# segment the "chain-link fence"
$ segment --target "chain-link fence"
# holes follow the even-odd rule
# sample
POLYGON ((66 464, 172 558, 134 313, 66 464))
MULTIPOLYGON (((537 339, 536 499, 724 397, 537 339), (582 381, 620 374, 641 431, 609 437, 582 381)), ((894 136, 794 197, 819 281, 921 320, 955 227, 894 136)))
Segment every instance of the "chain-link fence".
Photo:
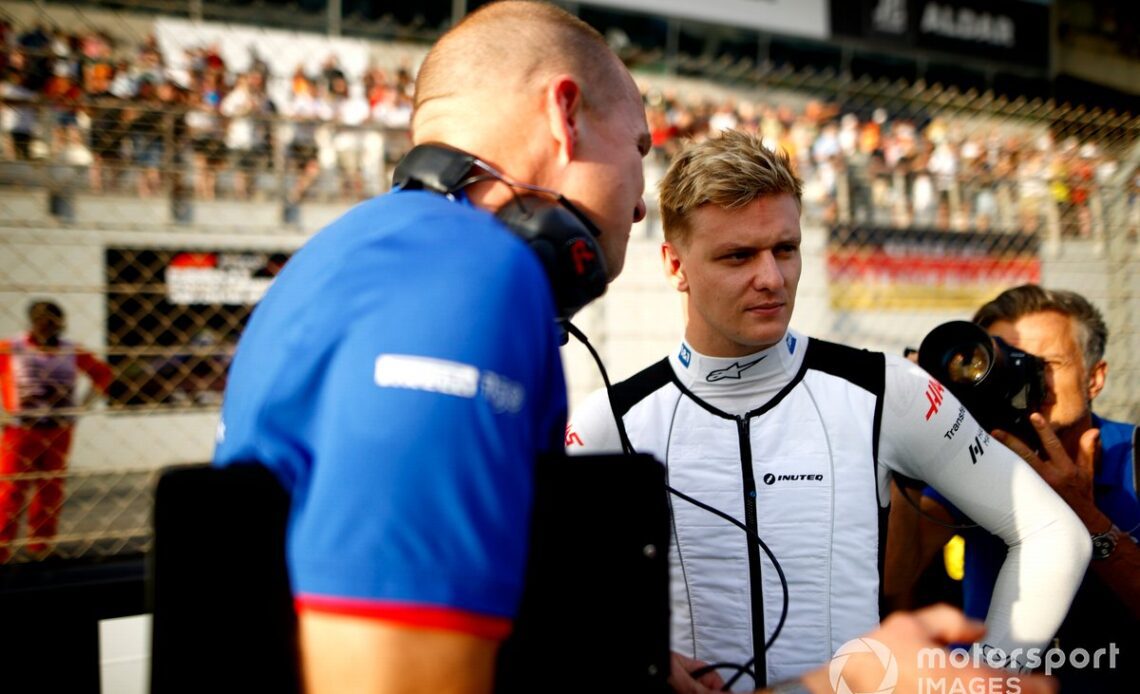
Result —
MULTIPOLYGON (((138 552, 148 544, 146 521, 155 471, 166 465, 209 460, 228 361, 253 306, 294 249, 356 200, 385 191, 391 166, 406 149, 410 81, 423 48, 137 16, 100 19, 90 12, 68 29, 13 25, 5 39, 0 146, 0 329, 6 421, 0 473, 0 562, 138 552), (55 302, 66 320, 61 344, 46 338, 27 309, 38 300, 55 302)), ((1081 291, 1103 310, 1111 330, 1109 386, 1096 404, 1105 416, 1140 419, 1137 313, 1140 215, 1140 122, 1128 115, 945 89, 938 85, 890 83, 689 58, 677 67, 717 79, 640 74, 655 150, 645 163, 651 187, 682 140, 734 127, 750 129, 789 152, 804 181, 804 268, 793 326, 816 337, 899 353, 944 320, 963 317, 1005 287, 1029 281, 1081 291)), ((578 321, 599 347, 614 377, 625 377, 675 348, 682 331, 678 300, 658 269, 659 222, 653 214, 635 230, 624 275, 578 321)), ((601 383, 585 351, 573 345, 564 350, 573 402, 601 383)))

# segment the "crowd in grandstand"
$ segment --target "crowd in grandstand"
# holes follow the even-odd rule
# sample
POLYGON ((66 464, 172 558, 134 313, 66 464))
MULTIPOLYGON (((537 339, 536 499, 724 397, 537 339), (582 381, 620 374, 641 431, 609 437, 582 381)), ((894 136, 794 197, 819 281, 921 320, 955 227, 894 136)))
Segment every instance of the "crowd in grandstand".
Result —
POLYGON ((159 195, 166 175, 171 184, 192 186, 196 198, 211 199, 219 192, 221 173, 228 173, 227 191, 240 199, 268 191, 261 175, 280 166, 293 173, 291 197, 300 200, 323 166, 337 169, 344 196, 357 199, 364 194, 365 154, 384 152, 366 137, 370 128, 406 129, 410 119, 412 78, 406 67, 389 72, 375 67, 351 85, 332 54, 317 74, 307 74, 299 67, 289 79, 287 103, 277 103, 268 95, 267 84, 274 78, 263 61, 256 60, 243 73, 228 69, 216 46, 201 46, 187 52, 187 69, 171 70, 153 37, 134 47, 125 46, 98 30, 71 35, 39 25, 22 32, 0 22, 3 117, 3 157, 13 160, 50 159, 88 168, 90 190, 101 191, 120 187, 125 170, 133 170, 139 196, 159 195))
MULTIPOLYGON (((306 198, 318 180, 332 181, 331 194, 352 200, 384 190, 385 165, 400 155, 411 113, 413 78, 411 67, 384 70, 375 66, 353 80, 339 66, 333 52, 315 74, 299 65, 292 75, 275 75, 256 55, 243 72, 229 68, 216 45, 189 48, 173 70, 153 36, 133 45, 96 30, 70 34, 41 25, 19 29, 0 21, 3 156, 7 159, 48 159, 84 168, 92 192, 134 186, 140 196, 153 196, 169 190, 207 200, 220 194, 240 198, 283 193, 292 203, 306 198), (285 89, 266 89, 274 80, 287 83, 285 89)), ((682 138, 702 137, 730 127, 758 131, 770 145, 787 150, 807 184, 808 212, 820 221, 962 230, 1045 231, 1048 236, 1098 237, 1106 213, 1099 189, 1120 177, 1114 149, 1123 143, 1054 138, 1046 128, 1003 126, 938 115, 891 114, 882 108, 861 112, 806 98, 797 104, 752 102, 748 98, 687 98, 672 91, 646 87, 646 108, 658 158, 665 161, 682 138)), ((1134 219, 1140 211, 1140 175, 1133 172, 1127 185, 1134 219)))

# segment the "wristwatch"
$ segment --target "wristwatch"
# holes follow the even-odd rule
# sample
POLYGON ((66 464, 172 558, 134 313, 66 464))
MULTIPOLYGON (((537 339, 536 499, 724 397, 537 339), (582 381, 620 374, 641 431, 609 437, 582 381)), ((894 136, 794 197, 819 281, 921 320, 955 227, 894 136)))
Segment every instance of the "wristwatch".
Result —
POLYGON ((1115 550, 1121 535, 1121 531, 1114 523, 1109 529, 1104 532, 1092 535, 1093 552, 1092 557, 1093 560, 1104 560, 1111 556, 1115 550))

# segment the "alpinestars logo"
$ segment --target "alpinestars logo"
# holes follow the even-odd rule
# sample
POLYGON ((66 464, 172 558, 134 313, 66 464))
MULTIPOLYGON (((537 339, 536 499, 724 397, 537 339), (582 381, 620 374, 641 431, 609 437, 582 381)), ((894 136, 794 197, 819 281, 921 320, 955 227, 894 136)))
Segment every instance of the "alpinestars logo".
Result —
POLYGON ((727 379, 740 380, 742 373, 764 359, 766 355, 742 365, 738 361, 725 368, 712 371, 706 376, 706 381, 710 382, 716 382, 727 379))
POLYGON ((771 473, 767 473, 761 478, 766 485, 772 485, 778 482, 813 481, 823 481, 823 474, 787 474, 775 475, 771 473))

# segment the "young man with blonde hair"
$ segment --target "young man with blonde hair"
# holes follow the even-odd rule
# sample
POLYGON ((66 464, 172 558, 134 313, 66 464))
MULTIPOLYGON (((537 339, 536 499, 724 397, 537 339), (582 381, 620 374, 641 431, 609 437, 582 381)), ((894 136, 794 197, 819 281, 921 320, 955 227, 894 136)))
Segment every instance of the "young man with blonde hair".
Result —
POLYGON ((683 657, 728 664, 720 671, 741 691, 801 675, 830 658, 845 642, 878 626, 881 562, 891 472, 928 481, 1011 547, 989 616, 986 646, 1003 650, 1005 665, 1022 667, 1026 648, 1044 646, 1055 631, 1078 584, 1090 551, 1088 535, 1072 511, 1019 457, 989 437, 948 391, 908 360, 820 341, 789 328, 801 272, 801 184, 785 155, 771 152, 754 135, 728 130, 719 137, 688 146, 673 161, 659 188, 665 238, 660 254, 668 280, 681 296, 686 330, 676 352, 615 387, 591 395, 571 418, 572 453, 635 449, 664 461, 671 487, 738 520, 747 532, 678 497, 671 498, 674 530, 670 555, 673 650, 683 657), (778 571, 756 540, 767 544, 787 579, 787 617, 773 642, 785 598, 778 571))

